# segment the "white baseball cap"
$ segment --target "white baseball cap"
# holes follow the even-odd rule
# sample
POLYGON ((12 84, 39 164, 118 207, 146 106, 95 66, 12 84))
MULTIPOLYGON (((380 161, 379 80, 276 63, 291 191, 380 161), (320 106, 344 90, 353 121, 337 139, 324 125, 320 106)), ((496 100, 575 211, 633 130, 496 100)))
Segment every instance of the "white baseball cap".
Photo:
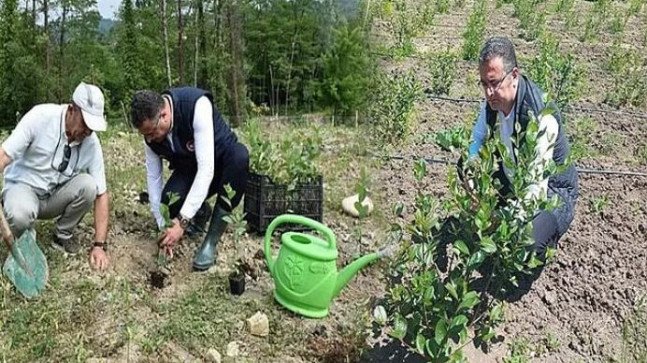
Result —
POLYGON ((81 82, 76 88, 73 94, 73 102, 81 109, 84 120, 88 128, 94 131, 105 131, 107 127, 107 123, 104 116, 104 96, 101 90, 97 86, 81 82))

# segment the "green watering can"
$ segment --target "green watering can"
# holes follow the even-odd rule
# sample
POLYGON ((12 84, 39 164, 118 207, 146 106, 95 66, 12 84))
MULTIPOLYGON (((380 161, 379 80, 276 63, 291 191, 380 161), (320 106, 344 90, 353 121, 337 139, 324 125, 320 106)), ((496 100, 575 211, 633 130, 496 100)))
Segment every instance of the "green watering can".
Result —
POLYGON ((337 259, 338 255, 335 236, 329 228, 318 222, 302 216, 286 214, 278 217, 273 220, 266 231, 264 251, 270 273, 275 282, 274 298, 284 307, 294 312, 310 318, 322 318, 327 316, 332 300, 358 271, 369 263, 390 253, 388 249, 363 256, 344 268, 341 272, 337 272, 337 259), (282 223, 288 223, 306 226, 322 233, 326 240, 308 234, 293 232, 287 232, 281 235, 282 244, 277 259, 273 259, 271 248, 273 231, 282 223))

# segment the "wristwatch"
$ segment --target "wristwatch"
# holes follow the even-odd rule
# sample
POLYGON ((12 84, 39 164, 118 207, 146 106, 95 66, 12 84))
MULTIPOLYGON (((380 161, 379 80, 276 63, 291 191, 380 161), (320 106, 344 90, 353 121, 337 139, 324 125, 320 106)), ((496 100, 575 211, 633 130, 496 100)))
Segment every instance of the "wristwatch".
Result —
POLYGON ((191 221, 191 219, 185 217, 180 214, 179 213, 178 217, 180 225, 182 228, 182 229, 186 230, 189 225, 191 221))
POLYGON ((106 242, 101 242, 95 241, 93 244, 93 248, 96 247, 102 248, 105 251, 103 252, 107 252, 108 248, 108 246, 106 242))

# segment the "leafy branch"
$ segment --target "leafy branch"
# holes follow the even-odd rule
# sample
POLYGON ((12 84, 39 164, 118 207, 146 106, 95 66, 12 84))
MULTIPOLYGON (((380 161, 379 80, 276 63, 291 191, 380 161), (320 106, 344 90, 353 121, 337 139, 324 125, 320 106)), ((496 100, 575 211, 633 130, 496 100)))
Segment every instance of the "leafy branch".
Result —
MULTIPOLYGON (((539 130, 537 118, 531 113, 531 120, 524 132, 518 132, 513 142, 516 147, 516 164, 494 130, 494 137, 485 142, 475 159, 468 159, 467 147, 469 140, 466 130, 457 129, 437 134, 437 141, 446 151, 461 147, 461 170, 451 170, 449 177, 449 198, 442 202, 423 190, 423 181, 427 174, 425 160, 416 161, 413 171, 418 190, 413 206, 413 217, 403 226, 396 224, 409 234, 392 266, 396 275, 389 283, 389 292, 385 308, 381 307, 374 312, 377 321, 387 327, 389 334, 432 362, 463 361, 462 348, 471 343, 486 344, 494 337, 496 327, 504 321, 505 297, 519 286, 519 279, 544 263, 541 257, 532 252, 532 219, 536 211, 554 208, 558 202, 544 198, 525 199, 527 188, 538 178, 560 170, 564 165, 557 166, 551 161, 545 164, 546 174, 536 175, 535 146, 543 131, 539 130), (515 170, 508 195, 503 191, 501 183, 494 175, 501 163, 515 170)), ((547 107, 538 117, 554 112, 553 108, 547 107)), ((550 250, 547 257, 551 258, 555 250, 550 250)), ((399 202, 398 212, 403 209, 399 202)))

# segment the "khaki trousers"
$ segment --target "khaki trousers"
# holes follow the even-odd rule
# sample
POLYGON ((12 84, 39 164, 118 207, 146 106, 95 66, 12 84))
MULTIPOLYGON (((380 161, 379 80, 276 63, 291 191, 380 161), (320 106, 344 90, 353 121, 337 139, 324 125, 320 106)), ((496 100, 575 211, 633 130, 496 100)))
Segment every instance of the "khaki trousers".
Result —
POLYGON ((57 217, 55 234, 60 239, 66 240, 72 237, 74 229, 92 206, 96 196, 96 184, 91 176, 87 174, 79 174, 53 191, 50 196, 41 199, 30 186, 20 183, 7 185, 2 195, 4 212, 13 234, 17 238, 26 230, 33 227, 36 219, 52 219, 57 217))

